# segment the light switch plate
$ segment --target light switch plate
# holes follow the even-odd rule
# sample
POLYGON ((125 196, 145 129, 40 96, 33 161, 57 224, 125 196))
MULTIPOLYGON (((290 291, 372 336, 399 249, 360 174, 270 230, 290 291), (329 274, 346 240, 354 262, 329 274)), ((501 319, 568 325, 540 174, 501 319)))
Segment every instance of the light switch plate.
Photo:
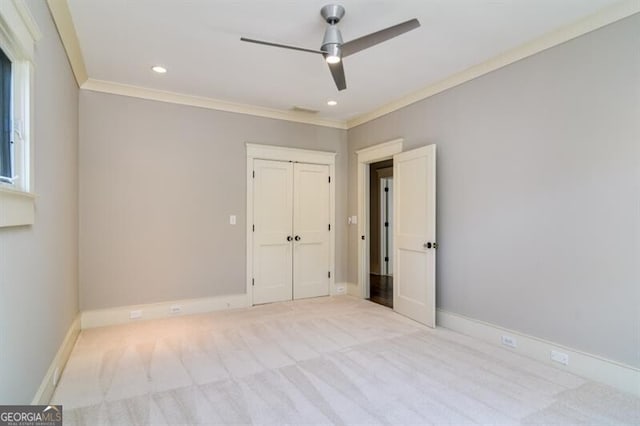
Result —
POLYGON ((232 225, 236 225, 236 215, 230 215, 229 218, 229 223, 232 225))
POLYGON ((356 224, 358 223, 357 218, 357 216, 351 216, 351 224, 356 224))

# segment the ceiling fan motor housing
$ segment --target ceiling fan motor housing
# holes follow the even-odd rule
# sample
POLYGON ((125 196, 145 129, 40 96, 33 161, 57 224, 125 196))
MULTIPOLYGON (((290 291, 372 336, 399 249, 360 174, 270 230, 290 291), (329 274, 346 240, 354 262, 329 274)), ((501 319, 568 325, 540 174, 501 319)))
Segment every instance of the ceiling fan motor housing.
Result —
POLYGON ((345 13, 345 9, 340 5, 333 4, 329 5, 325 5, 321 10, 321 14, 324 19, 328 23, 333 25, 338 23, 343 17, 345 13))
POLYGON ((341 58, 341 45, 344 43, 340 32, 336 25, 341 20, 345 13, 345 9, 340 5, 331 4, 324 6, 321 10, 321 15, 329 25, 326 30, 324 36, 320 50, 325 52, 324 57, 334 57, 341 58))
POLYGON ((322 51, 326 52, 327 55, 332 56, 336 56, 340 57, 340 48, 343 43, 342 37, 340 32, 336 25, 332 25, 334 24, 328 26, 325 32, 321 48, 322 51))

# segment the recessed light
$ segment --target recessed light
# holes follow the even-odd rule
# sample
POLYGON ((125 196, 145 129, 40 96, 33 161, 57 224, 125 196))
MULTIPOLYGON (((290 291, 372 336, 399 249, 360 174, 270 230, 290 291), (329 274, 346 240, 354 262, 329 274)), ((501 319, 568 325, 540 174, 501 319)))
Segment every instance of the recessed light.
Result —
POLYGON ((158 65, 151 67, 151 69, 155 72, 161 74, 163 74, 167 72, 167 69, 162 66, 158 65))
POLYGON ((333 106, 337 105, 337 101, 334 100, 330 100, 326 103, 328 104, 326 105, 333 106))

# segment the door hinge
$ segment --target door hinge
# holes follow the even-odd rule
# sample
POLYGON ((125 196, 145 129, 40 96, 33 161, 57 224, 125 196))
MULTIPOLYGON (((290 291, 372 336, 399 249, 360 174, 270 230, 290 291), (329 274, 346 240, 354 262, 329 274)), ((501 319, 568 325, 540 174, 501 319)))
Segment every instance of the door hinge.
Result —
POLYGON ((252 231, 255 232, 255 225, 252 225, 252 231))
POLYGON ((255 286, 255 280, 256 279, 252 278, 252 286, 255 286))
POLYGON ((331 226, 332 225, 328 224, 328 230, 331 231, 331 226))
POLYGON ((328 278, 331 278, 331 273, 332 272, 328 271, 328 278))
POLYGON ((255 178, 255 169, 252 173, 252 177, 255 178))
POLYGON ((384 190, 384 192, 389 192, 389 188, 387 187, 385 187, 384 190))
POLYGON ((328 182, 331 183, 331 178, 330 175, 328 178, 328 182))
POLYGON ((384 225, 386 227, 390 226, 389 225, 389 222, 385 222, 384 225))
POLYGON ((389 257, 385 257, 384 260, 386 262, 390 261, 389 260, 389 257))

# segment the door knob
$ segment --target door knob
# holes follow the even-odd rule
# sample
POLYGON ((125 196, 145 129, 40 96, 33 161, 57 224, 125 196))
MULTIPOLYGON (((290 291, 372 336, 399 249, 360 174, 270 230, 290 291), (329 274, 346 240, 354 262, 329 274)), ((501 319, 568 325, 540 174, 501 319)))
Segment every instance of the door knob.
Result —
POLYGON ((301 237, 297 235, 294 237, 295 241, 300 241, 301 239, 301 237))
POLYGON ((287 236, 287 241, 290 241, 288 242, 292 241, 293 237, 292 239, 292 236, 287 236))
POLYGON ((431 249, 432 248, 432 244, 431 242, 427 242, 423 244, 423 247, 427 249, 431 249))

